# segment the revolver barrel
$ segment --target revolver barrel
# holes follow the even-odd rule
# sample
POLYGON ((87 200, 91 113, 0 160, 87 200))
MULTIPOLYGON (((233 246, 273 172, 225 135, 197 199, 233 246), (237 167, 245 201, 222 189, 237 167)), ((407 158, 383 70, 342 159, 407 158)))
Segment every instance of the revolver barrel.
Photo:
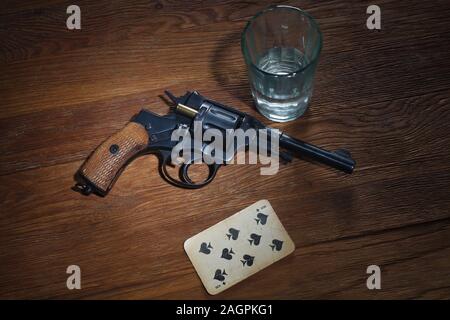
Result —
POLYGON ((348 173, 352 173, 356 164, 356 162, 352 159, 350 154, 348 151, 341 149, 334 152, 328 151, 298 139, 293 138, 283 133, 280 137, 280 146, 288 150, 296 152, 309 158, 333 167, 344 172, 348 173))

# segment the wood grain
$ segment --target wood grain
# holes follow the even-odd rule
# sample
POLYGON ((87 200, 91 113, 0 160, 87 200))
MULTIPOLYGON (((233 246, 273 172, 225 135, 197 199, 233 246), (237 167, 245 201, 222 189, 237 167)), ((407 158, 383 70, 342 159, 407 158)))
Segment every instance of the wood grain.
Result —
POLYGON ((382 14, 382 31, 370 31, 365 28, 367 1, 282 1, 305 9, 318 19, 325 39, 317 74, 312 104, 306 114, 295 122, 272 124, 257 113, 252 102, 238 39, 247 19, 273 2, 263 1, 78 1, 82 11, 82 31, 69 31, 65 27, 67 0, 39 1, 5 1, 0 4, 0 178, 0 298, 165 299, 188 298, 203 299, 208 297, 182 248, 184 240, 264 197, 271 203, 298 248, 294 254, 214 298, 271 298, 450 299, 450 152, 450 80, 450 66, 448 60, 450 8, 446 1, 378 1, 382 14), (260 165, 232 165, 222 168, 210 186, 197 190, 181 190, 168 185, 158 175, 156 157, 149 155, 132 162, 106 198, 85 197, 71 190, 75 173, 92 150, 127 123, 143 106, 163 115, 169 109, 160 96, 166 88, 178 94, 194 89, 213 99, 229 104, 295 136, 330 149, 348 148, 359 165, 352 176, 297 159, 281 168, 276 176, 260 176, 260 165), (66 289, 66 268, 73 263, 82 268, 82 290, 66 289), (375 263, 382 269, 382 290, 366 289, 366 268, 375 263))

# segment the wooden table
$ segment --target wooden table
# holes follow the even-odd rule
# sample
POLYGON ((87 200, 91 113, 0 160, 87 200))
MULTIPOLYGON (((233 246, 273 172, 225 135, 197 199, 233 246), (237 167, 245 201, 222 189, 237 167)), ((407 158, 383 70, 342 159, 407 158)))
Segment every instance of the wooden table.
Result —
POLYGON ((314 96, 309 111, 297 121, 280 124, 270 123, 254 110, 240 48, 240 33, 249 18, 270 3, 266 1, 76 1, 81 9, 81 30, 66 30, 68 1, 50 0, 37 4, 33 1, 2 1, 0 16, 0 106, 0 298, 189 298, 209 298, 182 248, 184 240, 260 199, 269 199, 298 248, 293 254, 221 294, 216 298, 369 298, 450 298, 450 69, 448 61, 450 8, 447 1, 375 1, 381 9, 382 30, 366 29, 366 8, 374 1, 293 1, 288 3, 305 9, 318 19, 324 36, 324 45, 315 82, 314 96), (347 147, 359 164, 352 176, 300 160, 282 167, 276 176, 260 176, 260 165, 233 165, 223 168, 211 186, 198 190, 182 190, 166 184, 158 175, 156 156, 141 157, 128 167, 107 197, 83 196, 71 190, 74 174, 91 151, 107 137, 119 129, 143 106, 164 115, 169 109, 159 96, 167 88, 180 95, 192 88, 213 99, 229 104, 297 137, 330 149, 347 147), (81 290, 66 289, 66 267, 75 264, 81 267, 81 290), (381 269, 381 290, 367 290, 367 266, 378 265, 381 269))

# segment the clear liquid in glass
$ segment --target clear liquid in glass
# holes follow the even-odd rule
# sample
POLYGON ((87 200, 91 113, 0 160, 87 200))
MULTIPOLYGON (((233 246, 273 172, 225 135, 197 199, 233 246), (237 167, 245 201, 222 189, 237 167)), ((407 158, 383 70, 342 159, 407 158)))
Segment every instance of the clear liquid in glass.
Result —
POLYGON ((295 119, 301 115, 306 111, 312 92, 312 78, 305 77, 305 73, 312 71, 303 68, 309 63, 304 54, 296 48, 283 48, 275 47, 268 50, 257 62, 257 67, 266 73, 261 72, 254 78, 252 92, 258 108, 260 112, 271 120, 280 122, 289 121, 295 119))

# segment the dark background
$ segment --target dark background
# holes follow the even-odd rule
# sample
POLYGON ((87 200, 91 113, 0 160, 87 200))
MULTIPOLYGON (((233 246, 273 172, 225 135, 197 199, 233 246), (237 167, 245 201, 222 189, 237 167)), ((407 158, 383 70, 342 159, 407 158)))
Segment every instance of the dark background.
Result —
POLYGON ((184 240, 258 200, 268 198, 298 248, 291 255, 217 296, 221 298, 371 298, 450 298, 450 111, 448 107, 450 88, 448 59, 450 8, 447 1, 283 1, 306 10, 318 20, 325 40, 315 82, 315 90, 309 111, 298 120, 282 124, 269 123, 253 107, 240 48, 240 33, 249 18, 274 1, 48 1, 1 1, 0 12, 0 298, 209 298, 182 248, 184 240), (157 158, 148 155, 131 163, 107 198, 85 197, 71 190, 74 174, 91 151, 107 137, 122 127, 142 106, 164 115, 169 109, 159 97, 166 88, 178 94, 194 89, 213 99, 234 106, 292 135, 330 149, 347 147, 359 164, 352 176, 299 160, 281 168, 276 176, 261 176, 255 164, 223 167, 213 184, 199 190, 180 190, 165 183, 157 174, 157 158), (381 7, 382 31, 366 29, 366 8, 373 3, 381 7), (81 267, 82 289, 69 291, 66 287, 66 268, 73 263, 81 267), (81 6, 81 30, 66 30, 66 7, 72 3, 81 6), (381 266, 382 290, 366 289, 366 267, 373 264, 381 266))

